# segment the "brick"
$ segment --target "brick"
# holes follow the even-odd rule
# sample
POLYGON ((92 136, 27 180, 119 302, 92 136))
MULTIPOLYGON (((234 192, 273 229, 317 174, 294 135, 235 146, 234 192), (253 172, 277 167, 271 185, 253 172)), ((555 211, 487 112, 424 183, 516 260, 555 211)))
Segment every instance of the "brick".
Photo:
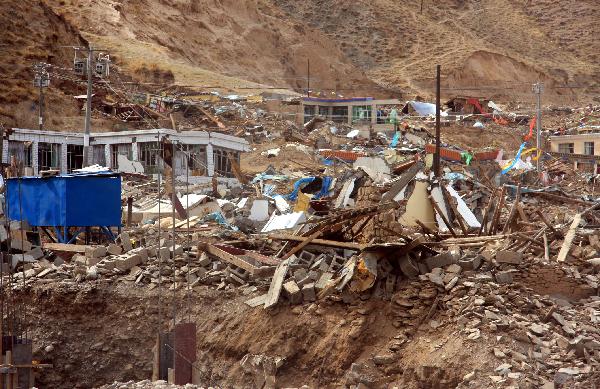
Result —
POLYGON ((93 259, 100 258, 106 256, 107 252, 107 248, 104 246, 91 247, 87 246, 89 247, 85 247, 85 256, 88 258, 93 259))
POLYGON ((304 301, 311 302, 316 301, 315 285, 314 283, 310 283, 305 285, 302 287, 302 293, 304 301))
POLYGON ((297 263, 305 264, 308 267, 312 264, 317 256, 307 251, 302 251, 298 257, 297 263))
POLYGON ((283 288, 286 296, 290 301, 290 303, 294 305, 302 303, 303 298, 303 294, 297 284, 292 280, 289 281, 283 284, 283 288))
POLYGON ((498 251, 496 255, 496 261, 500 263, 518 264, 522 263, 523 255, 523 253, 507 250, 501 250, 503 251, 498 251))

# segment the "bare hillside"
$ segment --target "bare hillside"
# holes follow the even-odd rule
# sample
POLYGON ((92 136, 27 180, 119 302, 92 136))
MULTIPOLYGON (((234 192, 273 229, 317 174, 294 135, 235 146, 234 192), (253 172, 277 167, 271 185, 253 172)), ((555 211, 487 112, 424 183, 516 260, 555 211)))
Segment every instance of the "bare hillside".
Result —
POLYGON ((407 2, 384 0, 349 2, 342 0, 310 0, 304 1, 272 0, 295 19, 306 21, 340 43, 344 53, 378 82, 425 92, 430 92, 435 63, 441 64, 446 80, 445 85, 453 88, 491 86, 501 89, 483 88, 482 94, 494 93, 511 98, 527 98, 530 93, 530 82, 538 79, 547 83, 549 94, 568 96, 576 92, 582 96, 590 93, 600 80, 600 66, 598 62, 600 8, 596 0, 571 1, 563 0, 492 0, 470 1, 455 0, 423 1, 422 11, 419 1, 407 2), (584 90, 552 89, 553 86, 579 84, 589 87, 584 90))
POLYGON ((205 86, 221 86, 227 88, 259 88, 263 84, 279 87, 305 89, 309 58, 312 76, 311 87, 336 89, 349 85, 369 89, 375 86, 360 69, 353 65, 335 43, 320 31, 306 27, 304 22, 292 20, 284 13, 264 0, 243 1, 171 0, 113 0, 100 2, 88 0, 45 0, 53 9, 79 28, 84 36, 94 43, 110 49, 119 64, 146 81, 155 81, 144 76, 148 67, 173 73, 175 82, 180 85, 205 86))

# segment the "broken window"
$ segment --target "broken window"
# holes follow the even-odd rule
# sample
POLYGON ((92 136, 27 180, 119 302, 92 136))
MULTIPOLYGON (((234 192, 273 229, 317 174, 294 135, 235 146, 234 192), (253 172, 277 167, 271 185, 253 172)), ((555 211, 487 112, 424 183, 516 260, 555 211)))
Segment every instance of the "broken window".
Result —
POLYGON ((106 166, 105 145, 96 145, 92 146, 92 160, 94 164, 97 164, 101 166, 106 166))
POLYGON ((60 161, 61 151, 61 144, 40 142, 38 146, 38 163, 39 171, 49 170, 53 169, 56 170, 60 170, 60 161))
POLYGON ((587 155, 594 155, 594 142, 584 142, 584 154, 587 155))
POLYGON ((306 123, 310 121, 315 115, 316 110, 314 106, 309 105, 305 105, 304 108, 304 123, 306 123))
POLYGON ((32 142, 9 141, 8 156, 8 161, 10 162, 12 156, 15 156, 17 162, 20 166, 25 167, 32 167, 32 142))
MULTIPOLYGON (((187 145, 183 144, 185 145, 181 145, 181 151, 188 156, 184 157, 187 161, 187 165, 189 170, 189 175, 196 176, 202 176, 206 175, 206 163, 207 159, 206 154, 206 145, 187 145)), ((185 167, 185 161, 184 164, 185 167)))
POLYGON ((118 169, 118 155, 124 155, 127 159, 131 160, 133 159, 132 150, 132 145, 129 143, 125 144, 115 144, 111 145, 111 167, 114 169, 118 169))
POLYGON ((566 153, 573 154, 574 152, 574 143, 562 143, 557 146, 559 146, 558 149, 559 153, 566 153))
POLYGON ((329 114, 329 107, 327 106, 318 106, 318 111, 320 116, 322 116, 326 118, 328 118, 329 114))
POLYGON ((74 170, 83 168, 83 145, 73 145, 69 144, 67 147, 67 168, 68 172, 72 172, 74 170))
POLYGON ((147 174, 157 174, 160 170, 160 159, 159 157, 160 153, 159 142, 145 142, 138 144, 139 149, 138 158, 144 169, 147 174))
POLYGON ((340 106, 338 107, 333 107, 332 114, 332 120, 337 123, 347 123, 348 121, 348 107, 346 106, 340 106))
POLYGON ((218 176, 225 177, 234 177, 231 165, 231 161, 229 159, 228 154, 231 154, 232 159, 239 164, 240 158, 240 153, 236 151, 215 148, 213 153, 214 163, 214 168, 215 172, 218 176))
POLYGON ((371 121, 371 106, 353 106, 352 109, 352 123, 370 123, 371 121))

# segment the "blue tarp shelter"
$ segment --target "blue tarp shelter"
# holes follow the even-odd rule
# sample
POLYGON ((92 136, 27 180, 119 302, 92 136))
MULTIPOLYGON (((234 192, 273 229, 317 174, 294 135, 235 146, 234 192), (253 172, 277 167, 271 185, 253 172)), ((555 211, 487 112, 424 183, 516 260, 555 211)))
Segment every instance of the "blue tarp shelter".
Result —
POLYGON ((63 175, 44 178, 36 177, 23 177, 6 179, 7 191, 6 197, 8 218, 12 220, 22 220, 35 227, 41 227, 45 232, 47 227, 54 228, 59 241, 63 243, 72 243, 78 235, 90 227, 98 227, 114 240, 110 227, 121 227, 121 180, 120 175, 112 172, 100 172, 98 173, 80 173, 63 175), (77 227, 77 231, 71 236, 70 232, 71 227, 77 227))

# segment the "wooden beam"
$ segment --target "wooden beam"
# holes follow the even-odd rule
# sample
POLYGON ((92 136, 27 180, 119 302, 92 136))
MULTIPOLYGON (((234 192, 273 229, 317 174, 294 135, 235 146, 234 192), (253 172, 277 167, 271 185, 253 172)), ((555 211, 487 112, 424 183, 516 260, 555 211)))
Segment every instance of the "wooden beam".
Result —
POLYGON ((521 185, 518 185, 515 197, 515 200, 510 210, 509 215, 506 221, 502 230, 503 233, 507 233, 509 230, 512 220, 517 212, 517 208, 520 202, 521 185))
POLYGON ((443 213, 435 201, 432 196, 429 196, 430 201, 435 210, 448 228, 453 237, 457 238, 457 236, 452 226, 443 213))
MULTIPOLYGON (((365 246, 357 243, 349 242, 342 242, 330 240, 318 239, 311 239, 311 244, 325 246, 330 247, 351 249, 352 250, 361 251, 365 246)), ((270 234, 267 236, 269 239, 280 240, 285 240, 290 241, 303 242, 311 237, 298 236, 289 234, 270 234)))
POLYGON ((573 241, 575 237, 577 228, 581 222, 582 217, 581 214, 576 214, 567 232, 562 246, 559 252, 557 259, 558 262, 562 262, 565 261, 571 248, 573 241))
POLYGON ((495 211, 492 219, 492 223, 488 232, 488 234, 495 234, 496 230, 496 227, 499 221, 501 214, 504 202, 504 199, 506 191, 506 186, 503 185, 502 188, 499 198, 498 206, 495 211))
POLYGON ((198 111, 200 111, 212 121, 220 128, 225 129, 226 127, 217 117, 213 115, 209 112, 203 108, 199 106, 196 107, 200 110, 198 111))
POLYGON ((455 203, 454 204, 455 199, 451 196, 450 196, 446 189, 442 184, 441 188, 440 188, 446 201, 450 206, 457 221, 463 233, 463 237, 468 235, 468 230, 465 225, 455 203))

